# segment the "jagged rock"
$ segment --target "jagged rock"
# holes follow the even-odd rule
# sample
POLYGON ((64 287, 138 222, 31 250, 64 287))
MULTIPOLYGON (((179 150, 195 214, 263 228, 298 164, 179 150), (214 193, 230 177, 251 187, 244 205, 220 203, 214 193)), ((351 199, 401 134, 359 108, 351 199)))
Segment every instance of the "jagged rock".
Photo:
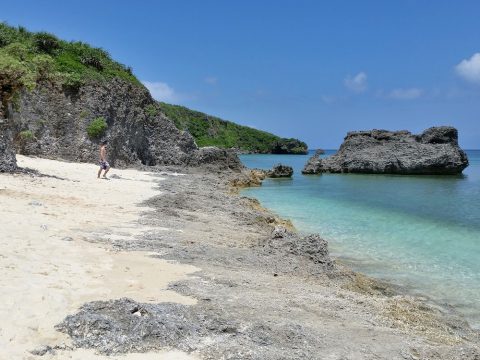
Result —
POLYGON ((271 234, 271 239, 268 243, 268 246, 275 251, 279 251, 289 255, 304 257, 315 264, 322 266, 326 270, 333 269, 333 262, 329 255, 328 246, 328 242, 320 237, 318 234, 312 234, 302 237, 296 233, 290 231, 282 226, 276 226, 271 234))
POLYGON ((275 178, 286 177, 291 177, 293 174, 293 168, 289 166, 278 164, 273 167, 273 169, 267 172, 267 177, 275 178))
POLYGON ((251 170, 251 177, 257 179, 259 183, 266 178, 278 178, 291 177, 293 174, 293 168, 289 166, 278 164, 273 167, 272 170, 254 169, 251 170))
POLYGON ((316 174, 321 173, 322 165, 322 159, 320 158, 320 154, 315 153, 312 157, 310 157, 302 170, 302 174, 308 175, 309 174, 316 174))
POLYGON ((117 78, 106 82, 93 82, 83 85, 77 90, 67 89, 57 84, 41 83, 32 91, 22 90, 12 115, 16 134, 28 130, 34 136, 28 141, 16 142, 17 151, 22 154, 84 162, 96 162, 98 158, 98 142, 105 139, 109 141, 109 161, 111 165, 118 167, 137 164, 152 165, 203 165, 212 161, 214 166, 226 168, 238 167, 240 162, 235 154, 226 154, 224 150, 218 149, 199 150, 193 138, 188 132, 178 130, 174 123, 161 112, 146 88, 117 78), (91 140, 86 130, 91 121, 98 117, 103 117, 109 126, 101 138, 91 140), (219 164, 224 160, 228 164, 219 164))
POLYGON ((352 132, 348 133, 338 152, 333 156, 323 159, 317 154, 309 159, 302 172, 304 174, 315 174, 324 172, 339 173, 367 173, 390 174, 460 174, 468 165, 468 159, 466 153, 458 146, 458 133, 455 128, 446 126, 429 128, 419 135, 414 135, 407 131, 395 131, 379 130, 352 132))
POLYGON ((317 149, 314 154, 315 155, 321 155, 325 154, 325 150, 321 149, 317 149))
POLYGON ((244 168, 243 164, 241 162, 235 151, 230 149, 222 149, 214 147, 204 147, 194 151, 188 159, 187 158, 186 164, 190 166, 206 166, 210 168, 214 168, 220 170, 230 169, 231 170, 239 171, 244 168))
POLYGON ((12 172, 17 170, 17 165, 14 146, 13 147, 12 136, 11 131, 7 125, 7 120, 0 118, 0 172, 12 172))

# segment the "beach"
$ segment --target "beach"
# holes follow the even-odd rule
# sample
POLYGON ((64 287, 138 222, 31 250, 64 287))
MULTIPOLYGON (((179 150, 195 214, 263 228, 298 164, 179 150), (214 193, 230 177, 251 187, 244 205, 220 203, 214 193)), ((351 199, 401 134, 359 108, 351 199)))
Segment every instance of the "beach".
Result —
MULTIPOLYGON (((0 335, 0 359, 20 359, 37 358, 29 352, 48 344, 69 346, 68 337, 54 329, 55 325, 84 303, 93 300, 128 297, 144 302, 172 301, 187 304, 194 304, 196 300, 165 289, 170 281, 183 279, 197 268, 152 258, 149 253, 121 252, 91 242, 105 237, 131 239, 149 229, 138 225, 137 220, 144 208, 137 205, 155 194, 153 178, 148 173, 131 170, 114 171, 126 179, 120 182, 96 179, 96 165, 63 162, 18 156, 19 165, 37 170, 46 176, 0 174, 0 208, 2 228, 1 244, 2 250, 0 257, 2 300, 0 335)), ((45 358, 72 359, 97 359, 93 352, 60 350, 55 356, 47 354, 45 358)), ((158 358, 143 354, 121 358, 130 359, 158 358)), ((182 358, 177 352, 174 358, 182 358)))
POLYGON ((243 197, 230 185, 239 177, 248 185, 248 174, 169 167, 158 167, 141 170, 111 170, 111 180, 96 179, 96 165, 25 157, 18 155, 19 166, 38 172, 0 174, 0 214, 2 228, 0 264, 3 307, 0 311, 3 320, 0 326, 1 357, 35 359, 40 351, 46 359, 102 359, 107 358, 140 359, 476 359, 480 355, 478 334, 457 313, 427 304, 424 300, 398 292, 395 288, 352 271, 332 259, 308 239, 295 233, 288 222, 277 217, 254 200, 243 197), (105 331, 92 319, 104 319, 116 333, 105 331))

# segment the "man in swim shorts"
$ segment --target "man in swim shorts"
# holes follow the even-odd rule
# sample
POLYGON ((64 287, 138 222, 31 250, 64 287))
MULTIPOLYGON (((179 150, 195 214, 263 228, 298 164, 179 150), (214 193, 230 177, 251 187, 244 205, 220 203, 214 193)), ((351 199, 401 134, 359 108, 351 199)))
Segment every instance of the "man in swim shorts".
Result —
POLYGON ((100 160, 99 162, 100 168, 98 172, 98 176, 96 177, 100 178, 102 170, 104 170, 104 173, 103 178, 106 179, 108 178, 106 176, 110 168, 110 166, 106 160, 107 156, 107 141, 102 141, 100 145, 100 160))

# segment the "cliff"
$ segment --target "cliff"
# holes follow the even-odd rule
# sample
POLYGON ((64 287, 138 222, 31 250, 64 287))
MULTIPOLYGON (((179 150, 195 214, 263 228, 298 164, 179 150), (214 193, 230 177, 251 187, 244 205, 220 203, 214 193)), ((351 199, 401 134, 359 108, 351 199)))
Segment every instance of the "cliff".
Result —
POLYGON ((96 162, 98 158, 98 143, 104 140, 109 140, 109 159, 112 165, 119 167, 134 164, 155 165, 159 164, 196 166, 207 164, 238 170, 243 166, 233 152, 218 148, 199 149, 194 139, 188 132, 179 130, 175 125, 161 110, 146 88, 134 76, 131 69, 111 59, 106 51, 81 42, 66 42, 46 33, 32 33, 22 28, 16 28, 0 23, 0 94, 1 144, 2 154, 0 160, 2 170, 13 171, 15 162, 12 147, 13 143, 17 152, 22 154, 84 162, 96 162))
POLYGON ((455 128, 446 126, 429 128, 419 135, 414 135, 407 131, 396 131, 378 130, 351 132, 347 134, 338 152, 332 156, 323 159, 317 154, 310 158, 301 173, 308 174, 314 174, 326 172, 335 173, 363 173, 386 174, 419 174, 426 175, 449 174, 460 174, 468 165, 468 159, 466 153, 458 146, 458 133, 455 128))

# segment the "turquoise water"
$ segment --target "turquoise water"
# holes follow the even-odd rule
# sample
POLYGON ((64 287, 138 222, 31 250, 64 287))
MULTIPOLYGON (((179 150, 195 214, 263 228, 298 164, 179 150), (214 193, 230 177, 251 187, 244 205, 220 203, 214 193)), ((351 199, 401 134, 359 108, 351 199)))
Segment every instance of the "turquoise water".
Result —
MULTIPOLYGON (((425 295, 439 303, 452 305, 466 316, 473 327, 480 327, 480 150, 467 151, 470 165, 461 176, 417 176, 330 174, 314 176, 303 176, 300 172, 309 156, 275 155, 242 155, 241 160, 246 166, 267 169, 280 162, 292 166, 295 171, 293 179, 267 179, 261 187, 245 189, 243 194, 259 199, 264 205, 283 217, 288 217, 301 232, 317 232, 329 241, 331 253, 357 270, 372 276, 403 286, 413 293, 425 295)), ((328 150, 327 155, 335 152, 328 150)))

